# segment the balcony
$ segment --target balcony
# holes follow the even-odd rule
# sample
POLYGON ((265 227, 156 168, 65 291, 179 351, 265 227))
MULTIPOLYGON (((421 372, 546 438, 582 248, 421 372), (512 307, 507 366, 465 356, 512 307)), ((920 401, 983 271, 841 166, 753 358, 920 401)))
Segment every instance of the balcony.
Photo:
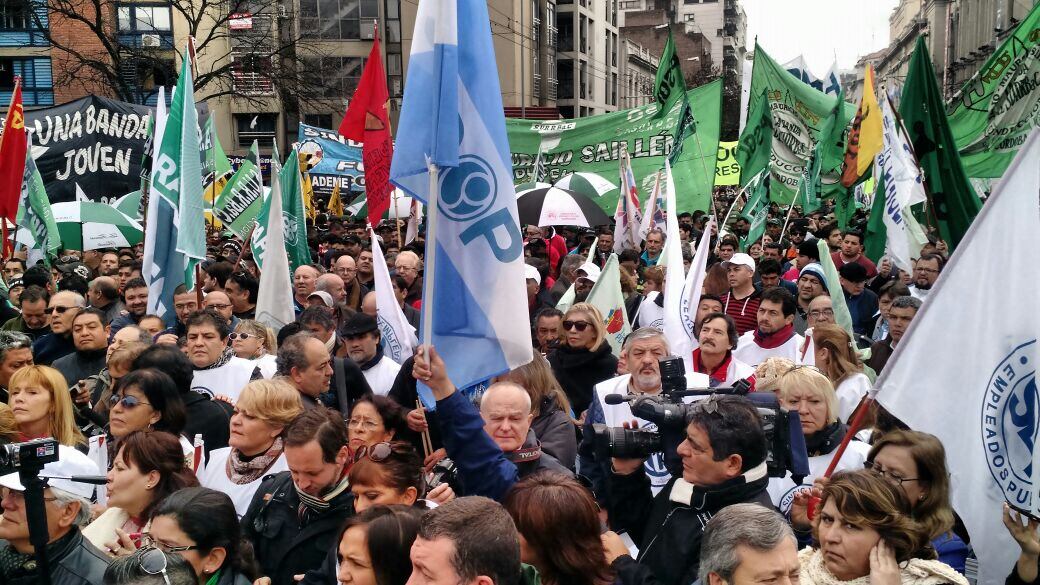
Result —
POLYGON ((175 50, 173 35, 172 31, 156 31, 142 32, 120 31, 118 34, 118 41, 121 46, 131 49, 137 49, 146 50, 150 49, 159 50, 175 50))

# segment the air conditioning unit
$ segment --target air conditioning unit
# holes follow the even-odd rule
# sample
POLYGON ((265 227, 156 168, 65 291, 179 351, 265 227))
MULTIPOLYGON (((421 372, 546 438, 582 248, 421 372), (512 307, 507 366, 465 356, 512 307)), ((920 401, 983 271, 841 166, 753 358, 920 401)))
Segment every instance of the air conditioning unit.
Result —
POLYGON ((161 44, 161 40, 159 35, 155 34, 142 34, 141 37, 141 47, 146 48, 159 48, 161 44))

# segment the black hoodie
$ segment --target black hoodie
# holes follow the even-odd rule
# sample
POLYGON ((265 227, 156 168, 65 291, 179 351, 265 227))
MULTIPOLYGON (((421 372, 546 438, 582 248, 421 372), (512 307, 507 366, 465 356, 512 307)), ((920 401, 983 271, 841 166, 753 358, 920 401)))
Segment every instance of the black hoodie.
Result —
POLYGON ((594 395, 594 388, 596 384, 616 376, 618 360, 612 353, 608 343, 604 340, 595 350, 575 349, 563 344, 547 357, 553 372, 568 398, 577 417, 588 408, 594 395))

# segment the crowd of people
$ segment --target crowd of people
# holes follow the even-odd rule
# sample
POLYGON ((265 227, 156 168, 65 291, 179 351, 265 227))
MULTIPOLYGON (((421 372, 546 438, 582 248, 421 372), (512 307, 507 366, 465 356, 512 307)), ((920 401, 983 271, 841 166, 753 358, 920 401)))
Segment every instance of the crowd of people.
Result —
MULTIPOLYGON (((741 385, 798 415, 809 474, 769 473, 771 433, 755 400, 722 392, 684 404, 675 441, 663 440, 644 457, 605 449, 597 434, 662 430, 610 395, 664 396, 661 362, 673 354, 663 329, 663 278, 672 267, 659 266, 667 236, 658 229, 647 234, 643 247, 619 252, 620 280, 633 330, 616 353, 607 341, 605 316, 587 299, 614 247, 613 231, 527 226, 524 233, 533 360, 490 381, 481 393, 459 390, 447 376, 444 361, 478 356, 443 356, 426 345, 398 364, 383 350, 376 303, 374 263, 387 264, 397 305, 416 329, 422 305, 424 241, 401 245, 393 225, 368 234, 363 226, 333 218, 308 234, 314 262, 293 271, 295 321, 275 332, 255 319, 259 283, 256 265, 238 240, 213 233, 198 288, 177 288, 169 322, 148 313, 148 286, 140 276, 142 248, 62 252, 57 264, 29 266, 17 253, 1 266, 6 292, 0 304, 0 440, 11 444, 52 437, 60 444, 58 460, 44 466, 50 583, 57 585, 439 584, 660 585, 771 583, 965 584, 971 543, 950 503, 950 481, 944 447, 934 436, 912 430, 864 398, 944 267, 946 247, 936 240, 921 254, 911 275, 865 257, 862 231, 838 228, 824 210, 782 222, 777 208, 761 239, 747 243, 749 222, 739 217, 718 233, 705 233, 706 213, 677 215, 687 266, 701 237, 711 238, 711 255, 694 328, 699 342, 684 378, 690 388, 721 388, 741 385), (866 422, 846 448, 840 448, 855 412, 868 407, 866 422), (838 325, 832 300, 840 296, 852 319, 851 332, 838 325), (104 474, 108 482, 99 487, 67 478, 104 474), (368 240, 379 237, 386 255, 374 258, 368 240), (419 382, 431 390, 435 405, 419 401, 419 382), (829 262, 838 270, 839 283, 827 280, 829 262), (831 251, 821 264, 819 240, 831 251), (824 473, 841 449, 833 475, 824 473)), ((40 583, 18 470, 4 469, 0 481, 0 584, 40 583)), ((1038 523, 1006 508, 1004 522, 1022 550, 1008 582, 1037 583, 1038 523)))

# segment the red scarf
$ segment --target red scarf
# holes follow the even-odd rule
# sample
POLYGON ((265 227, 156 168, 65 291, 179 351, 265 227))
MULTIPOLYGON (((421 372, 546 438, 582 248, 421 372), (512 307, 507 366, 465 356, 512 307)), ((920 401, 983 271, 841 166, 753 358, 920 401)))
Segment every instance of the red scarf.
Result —
POLYGON ((779 347, 791 339, 795 333, 793 323, 792 323, 771 334, 763 334, 760 330, 756 329, 754 333, 754 340, 757 345, 764 349, 771 349, 779 347))
POLYGON ((710 378, 720 383, 724 383, 726 380, 729 366, 732 360, 732 353, 727 351, 724 360, 713 371, 708 372, 701 358, 701 349, 697 348, 693 352, 692 356, 695 372, 700 373, 707 373, 710 378))

